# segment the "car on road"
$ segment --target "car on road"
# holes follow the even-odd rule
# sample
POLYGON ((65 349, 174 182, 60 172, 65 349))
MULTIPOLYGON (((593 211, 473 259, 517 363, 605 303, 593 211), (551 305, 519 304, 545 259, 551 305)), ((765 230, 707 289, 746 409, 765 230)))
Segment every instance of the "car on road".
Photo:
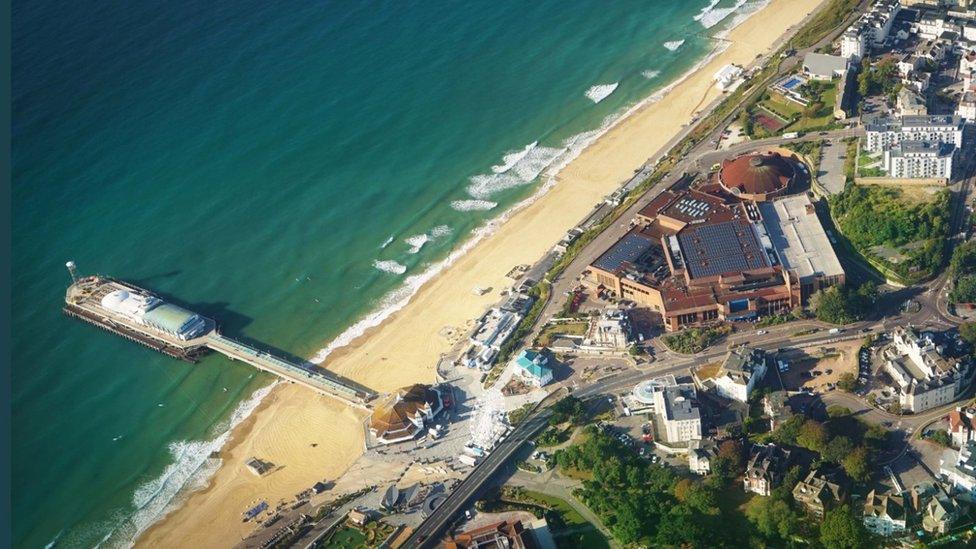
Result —
POLYGON ((768 333, 766 330, 759 330, 755 333, 760 336, 764 335, 768 333))

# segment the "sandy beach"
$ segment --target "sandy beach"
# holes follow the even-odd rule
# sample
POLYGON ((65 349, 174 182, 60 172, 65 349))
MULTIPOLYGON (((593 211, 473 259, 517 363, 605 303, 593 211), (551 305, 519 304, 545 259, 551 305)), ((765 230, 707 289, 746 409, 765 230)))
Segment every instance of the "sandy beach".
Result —
MULTIPOLYGON (((460 329, 499 299, 499 291, 512 283, 504 276, 514 265, 532 263, 542 256, 599 201, 630 177, 635 169, 661 149, 691 118, 695 112, 720 95, 712 76, 729 62, 748 66, 823 0, 775 0, 730 32, 728 48, 676 86, 661 101, 649 103, 612 128, 559 174, 556 185, 546 194, 511 217, 491 235, 419 291, 409 304, 381 325, 328 357, 324 366, 381 392, 416 382, 433 382, 436 362, 451 346, 445 328, 460 329), (474 287, 493 288, 487 295, 474 295, 474 287)), ((337 478, 362 453, 362 414, 293 385, 279 385, 247 421, 240 425, 221 454, 224 462, 205 490, 190 495, 185 504, 139 538, 138 546, 167 547, 188 543, 202 547, 226 547, 235 544, 254 527, 239 519, 245 510, 262 499, 272 506, 282 498, 288 499, 318 481, 337 478), (252 456, 274 462, 282 468, 260 479, 248 472, 242 463, 252 456)))

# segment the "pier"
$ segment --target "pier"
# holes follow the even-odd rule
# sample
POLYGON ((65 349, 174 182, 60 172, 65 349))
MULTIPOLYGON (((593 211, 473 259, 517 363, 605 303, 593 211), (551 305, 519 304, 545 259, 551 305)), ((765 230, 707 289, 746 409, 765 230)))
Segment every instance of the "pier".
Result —
POLYGON ((66 315, 83 321, 177 359, 194 362, 209 351, 217 352, 233 360, 244 362, 287 381, 299 384, 321 394, 339 399, 349 404, 362 406, 377 395, 367 388, 313 365, 295 363, 221 334, 216 321, 165 301, 148 291, 123 281, 101 276, 77 277, 73 265, 69 261, 68 267, 74 281, 66 292, 64 311, 66 315))

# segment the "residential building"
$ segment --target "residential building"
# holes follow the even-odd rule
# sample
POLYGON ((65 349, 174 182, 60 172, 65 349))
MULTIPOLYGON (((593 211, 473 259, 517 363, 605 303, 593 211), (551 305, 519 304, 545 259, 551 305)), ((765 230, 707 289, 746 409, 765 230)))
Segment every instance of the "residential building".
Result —
POLYGON ((946 482, 970 501, 976 503, 976 441, 968 441, 957 451, 947 450, 943 452, 943 456, 940 462, 940 474, 946 482))
POLYGON ((701 416, 697 400, 697 394, 694 384, 678 383, 674 375, 667 375, 640 383, 634 389, 632 395, 638 406, 653 413, 658 434, 668 444, 683 444, 702 438, 701 416))
POLYGON ((795 501, 806 508, 811 514, 818 518, 823 518, 826 511, 843 502, 846 498, 846 493, 841 485, 820 474, 818 470, 811 470, 805 479, 797 483, 793 489, 792 493, 795 501))
POLYGON ((892 334, 893 348, 886 349, 884 369, 896 383, 901 409, 916 413, 954 401, 964 389, 970 373, 969 361, 943 356, 942 349, 933 343, 933 334, 923 334, 913 327, 896 327, 892 334))
POLYGON ((709 440, 699 441, 693 440, 689 442, 688 458, 690 471, 703 476, 711 473, 711 462, 717 455, 717 446, 713 441, 709 440))
POLYGON ((923 141, 903 141, 897 145, 884 151, 883 160, 884 169, 890 177, 909 179, 929 178, 951 180, 956 147, 950 143, 939 143, 923 141))
POLYGON ((963 130, 965 122, 961 117, 949 115, 926 115, 924 116, 904 116, 892 118, 878 118, 865 125, 866 132, 865 149, 870 152, 881 152, 886 149, 896 146, 903 141, 923 141, 937 143, 951 143, 958 149, 963 148, 963 130))
POLYGON ((966 121, 970 123, 976 122, 976 92, 970 91, 966 91, 962 96, 955 110, 955 114, 966 121))
POLYGON ((880 0, 874 3, 869 11, 862 16, 843 33, 841 44, 842 56, 850 58, 855 57, 859 58, 869 53, 871 48, 883 45, 889 35, 896 16, 900 10, 901 6, 898 0, 880 0))
POLYGON ((539 387, 545 386, 553 380, 553 370, 549 364, 549 357, 547 353, 525 348, 517 357, 515 361, 516 374, 532 385, 539 387))
POLYGON ((731 350, 712 381, 716 391, 721 396, 743 403, 747 402, 756 384, 765 376, 767 369, 767 356, 763 349, 752 348, 741 346, 731 350))
POLYGON ((810 52, 805 55, 802 66, 804 73, 812 79, 817 80, 831 80, 837 77, 843 77, 848 69, 850 61, 848 57, 842 56, 837 56, 810 52))
POLYGON ((422 384, 415 384, 395 391, 377 404, 370 418, 369 429, 372 435, 382 444, 388 444, 410 440, 422 432, 428 422, 432 420, 444 407, 440 392, 436 387, 422 384))
POLYGON ((770 423, 770 431, 774 430, 786 420, 790 418, 793 414, 788 403, 788 394, 784 391, 774 391, 767 394, 763 397, 763 410, 770 423))
POLYGON ((845 30, 841 38, 841 56, 851 59, 858 60, 865 56, 869 52, 868 37, 866 33, 864 33, 858 28, 852 26, 845 30))
POLYGON ((901 533, 906 530, 907 518, 904 496, 892 494, 878 494, 875 490, 871 490, 866 498, 864 506, 863 520, 865 527, 869 532, 881 536, 889 536, 901 533))
POLYGON ((948 431, 954 447, 961 448, 969 441, 976 440, 976 409, 969 407, 958 407, 948 414, 949 427, 948 431))
POLYGON ((790 451, 782 448, 773 443, 763 445, 756 444, 752 447, 748 464, 743 480, 743 487, 746 492, 752 492, 764 496, 769 496, 772 490, 781 482, 790 458, 790 451))
POLYGON ((535 549, 539 547, 530 530, 525 528, 521 520, 507 520, 466 531, 443 543, 444 549, 535 549))
POLYGON ((925 98, 920 94, 914 90, 908 87, 903 87, 899 92, 897 97, 896 106, 899 114, 903 116, 913 116, 926 115, 928 111, 925 98))
POLYGON ((943 535, 949 532, 955 523, 962 517, 963 513, 959 503, 945 493, 941 487, 928 483, 914 486, 910 493, 913 509, 920 514, 922 529, 931 534, 943 535))

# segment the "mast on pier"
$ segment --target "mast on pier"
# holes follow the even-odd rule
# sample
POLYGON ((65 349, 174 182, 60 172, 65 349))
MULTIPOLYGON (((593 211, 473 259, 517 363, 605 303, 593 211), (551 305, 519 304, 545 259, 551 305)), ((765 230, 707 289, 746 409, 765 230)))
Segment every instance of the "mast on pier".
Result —
POLYGON ((69 272, 71 276, 73 282, 77 282, 77 274, 76 265, 74 261, 68 260, 65 265, 69 272))

